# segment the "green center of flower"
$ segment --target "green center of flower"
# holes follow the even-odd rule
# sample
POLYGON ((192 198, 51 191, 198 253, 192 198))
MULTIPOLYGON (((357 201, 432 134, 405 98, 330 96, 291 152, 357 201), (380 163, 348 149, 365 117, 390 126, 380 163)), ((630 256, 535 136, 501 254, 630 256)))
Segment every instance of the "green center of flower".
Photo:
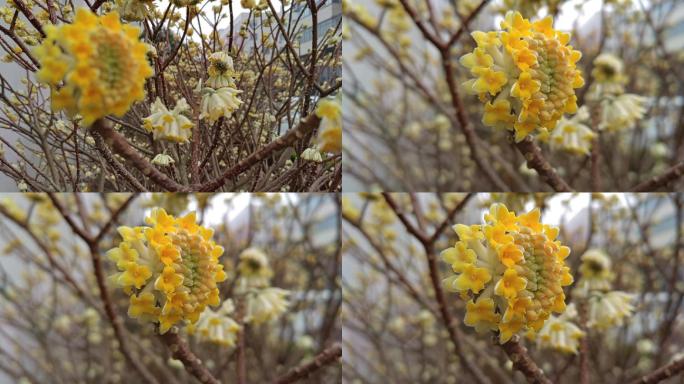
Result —
POLYGON ((121 85, 122 80, 126 80, 124 75, 127 69, 130 65, 129 54, 124 40, 116 34, 106 30, 101 29, 92 34, 92 38, 97 46, 98 61, 96 61, 96 69, 98 70, 100 79, 110 88, 107 91, 117 92, 121 85))

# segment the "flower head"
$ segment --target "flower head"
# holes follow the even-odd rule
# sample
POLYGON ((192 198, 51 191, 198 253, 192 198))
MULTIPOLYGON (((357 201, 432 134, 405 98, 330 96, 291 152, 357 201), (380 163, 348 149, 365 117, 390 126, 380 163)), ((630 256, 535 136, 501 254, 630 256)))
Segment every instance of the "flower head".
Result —
POLYGON ((588 155, 590 151, 592 143, 596 135, 587 125, 582 123, 590 117, 586 107, 584 106, 579 109, 577 114, 571 118, 562 117, 557 126, 550 135, 549 139, 551 148, 565 151, 569 153, 580 155, 588 155))
POLYGON ((206 309, 200 317, 196 325, 190 326, 188 330, 189 334, 197 335, 200 340, 227 347, 233 347, 236 343, 238 334, 242 327, 230 316, 234 311, 234 305, 231 299, 224 301, 224 302, 218 311, 214 311, 210 309, 206 309))
POLYGON ((245 321, 257 324, 268 322, 276 318, 286 311, 289 305, 289 301, 285 298, 289 295, 289 291, 279 288, 269 287, 248 293, 247 298, 247 313, 245 321))
POLYGON ((610 289, 613 274, 611 270, 612 263, 609 257, 604 251, 597 249, 589 249, 581 257, 582 262, 579 269, 581 276, 575 289, 578 295, 585 297, 592 291, 606 291, 610 289))
POLYGON ((129 21, 140 21, 144 20, 146 16, 150 13, 153 8, 153 0, 117 0, 118 9, 123 19, 129 21))
POLYGON ((528 21, 518 12, 510 11, 501 25, 503 31, 482 32, 477 30, 471 34, 478 45, 473 51, 461 57, 460 61, 462 65, 469 69, 473 78, 463 84, 467 92, 479 95, 485 106, 483 124, 494 127, 502 127, 515 131, 516 142, 522 140, 525 136, 538 130, 542 132, 554 129, 558 121, 564 113, 574 113, 577 109, 574 89, 583 86, 584 82, 580 72, 576 67, 576 63, 581 57, 581 53, 567 45, 570 38, 569 34, 554 30, 550 16, 535 22, 528 21))
POLYGON ((158 154, 153 158, 152 163, 154 164, 162 166, 167 166, 171 165, 175 163, 175 161, 171 156, 164 154, 158 154))
POLYGON ((180 99, 172 110, 167 109, 158 97, 151 106, 151 115, 143 119, 143 126, 148 132, 152 132, 155 139, 163 139, 175 142, 183 143, 187 142, 192 132, 193 123, 183 114, 191 109, 184 98, 180 99))
POLYGON ((122 117, 134 102, 144 99, 144 80, 151 75, 152 71, 146 57, 149 47, 139 40, 139 28, 129 25, 121 25, 118 12, 112 12, 102 16, 98 16, 81 7, 77 12, 73 23, 46 27, 46 38, 35 51, 36 56, 42 65, 37 74, 38 80, 49 85, 52 93, 52 106, 54 110, 65 109, 69 115, 82 114, 84 125, 90 125, 97 119, 110 114, 122 117))
POLYGON ((235 110, 237 110, 243 102, 237 96, 243 92, 231 87, 225 87, 217 89, 207 87, 202 90, 201 110, 200 119, 207 119, 211 124, 221 117, 229 118, 235 110))
POLYGON ((648 98, 628 93, 617 96, 606 96, 601 102, 601 121, 599 125, 599 129, 613 132, 622 130, 627 128, 631 128, 637 121, 643 117, 646 111, 646 105, 648 98))
POLYGON ((235 88, 235 84, 234 80, 235 72, 232 58, 224 52, 214 52, 209 58, 209 65, 208 72, 209 76, 206 85, 215 89, 226 87, 230 87, 235 88))
POLYGON ((237 268, 240 278, 239 285, 246 288, 261 288, 269 285, 273 272, 269 264, 268 258, 264 252, 258 248, 247 248, 240 254, 237 268))
POLYGON ((609 53, 602 53, 596 57, 593 62, 594 67, 591 73, 595 81, 601 83, 624 83, 626 79, 624 78, 623 71, 624 66, 622 60, 616 56, 609 53))
POLYGON ((213 230, 197 225, 194 212, 180 218, 173 217, 160 208, 155 208, 146 220, 148 226, 140 227, 119 226, 118 230, 123 240, 119 245, 106 253, 114 261, 121 272, 111 277, 130 297, 129 316, 144 321, 159 322, 160 333, 165 333, 172 326, 184 320, 194 324, 208 305, 217 306, 219 301, 217 284, 227 278, 219 259, 224 250, 212 240, 213 230))
POLYGON ((313 162, 317 162, 319 163, 323 161, 322 157, 319 150, 315 148, 306 148, 301 154, 301 158, 304 160, 313 162))
POLYGON ((457 224, 454 228, 460 238, 454 246, 442 252, 443 260, 450 264, 456 275, 446 278, 443 282, 446 289, 460 293, 463 298, 470 299, 466 306, 465 324, 475 327, 477 331, 499 330, 501 342, 506 342, 516 333, 522 330, 538 331, 553 312, 560 313, 565 310, 565 297, 562 287, 572 284, 573 279, 564 261, 571 250, 556 240, 558 229, 541 223, 539 209, 520 215, 510 211, 502 204, 493 204, 485 217, 485 225, 469 225, 457 224))
POLYGON ((620 291, 610 291, 605 293, 599 292, 593 292, 589 298, 589 318, 587 326, 601 330, 622 325, 626 319, 633 313, 634 307, 632 303, 635 295, 620 291))
POLYGON ((564 313, 559 316, 552 315, 545 323, 541 330, 536 335, 537 345, 541 348, 549 348, 557 350, 561 352, 575 354, 578 352, 579 340, 586 335, 572 320, 577 316, 577 312, 573 304, 570 304, 564 313))

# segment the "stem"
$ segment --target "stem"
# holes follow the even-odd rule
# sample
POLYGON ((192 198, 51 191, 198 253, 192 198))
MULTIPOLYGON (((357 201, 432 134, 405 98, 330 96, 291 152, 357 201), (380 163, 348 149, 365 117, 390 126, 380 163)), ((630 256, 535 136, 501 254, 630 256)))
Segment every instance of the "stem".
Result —
POLYGON ((557 192, 571 192, 572 188, 562 179, 544 157, 539 147, 534 142, 531 136, 528 136, 520 142, 515 143, 516 146, 527 161, 528 167, 535 169, 541 178, 557 192))
POLYGON ((551 381, 547 378, 543 372, 530 357, 527 353, 526 349, 520 344, 518 335, 514 335, 509 341, 501 345, 501 347, 505 352, 513 363, 513 367, 524 374, 529 384, 551 384, 551 381))
POLYGON ((675 360, 668 364, 657 369, 651 373, 640 378, 632 382, 631 384, 654 384, 666 379, 674 376, 683 371, 684 371, 684 357, 682 357, 676 360, 675 360))
POLYGON ((274 384, 286 384, 293 383, 301 379, 306 378, 319 369, 336 361, 342 356, 342 348, 337 342, 331 346, 327 348, 314 357, 313 361, 294 368, 289 371, 284 375, 274 381, 274 384))
POLYGON ((199 380, 202 384, 221 384, 208 370, 202 363, 200 359, 195 356, 184 341, 175 332, 170 331, 160 336, 162 340, 168 347, 172 353, 173 358, 180 360, 183 364, 187 372, 199 380))
POLYGON ((656 190, 662 187, 684 175, 684 161, 670 168, 662 174, 644 182, 638 185, 632 189, 632 192, 651 192, 656 190))

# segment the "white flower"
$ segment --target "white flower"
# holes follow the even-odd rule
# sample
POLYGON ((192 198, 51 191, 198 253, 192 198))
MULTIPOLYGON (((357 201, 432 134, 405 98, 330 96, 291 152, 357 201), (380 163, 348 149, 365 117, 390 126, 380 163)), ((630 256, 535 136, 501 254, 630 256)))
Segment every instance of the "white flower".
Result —
POLYGON ((538 176, 538 175, 535 169, 531 168, 528 167, 527 162, 528 161, 523 161, 519 167, 518 169, 520 173, 521 173, 529 177, 534 177, 538 176))
POLYGON ((162 166, 168 166, 175 163, 174 159, 170 156, 166 154, 158 154, 153 158, 152 163, 154 164, 162 166))
POLYGON ((28 187, 27 183, 23 180, 21 180, 17 185, 19 192, 27 192, 29 187, 28 187))
POLYGON ((579 270, 581 276, 575 289, 575 294, 582 297, 586 297, 591 291, 606 291, 610 289, 611 281, 613 277, 611 270, 612 263, 608 255, 603 251, 599 249, 588 249, 581 257, 581 264, 579 270))
POLYGON ((158 97, 153 104, 151 110, 151 115, 143 119, 144 128, 149 132, 152 132, 155 139, 163 139, 176 142, 183 143, 187 142, 192 133, 192 127, 195 125, 185 116, 181 113, 191 110, 189 106, 184 98, 180 99, 173 110, 168 110, 158 97))
POLYGON ((242 101, 236 96, 242 92, 242 91, 229 87, 224 87, 216 90, 206 87, 208 88, 203 88, 203 95, 201 103, 201 110, 200 119, 207 118, 210 123, 213 123, 221 117, 229 118, 235 110, 239 108, 242 103, 242 101))
POLYGON ((574 154, 583 155, 589 154, 591 148, 592 142, 596 135, 589 127, 582 123, 590 117, 587 109, 584 105, 578 111, 576 115, 569 119, 562 117, 557 126, 552 132, 549 138, 551 148, 566 151, 574 154))
POLYGON ((255 324, 259 324, 273 320, 279 316, 287 310, 289 303, 286 297, 290 291, 278 288, 270 287, 254 292, 250 292, 247 296, 247 315, 244 320, 255 324))
POLYGON ((268 259, 265 253, 261 250, 257 248, 247 248, 240 254, 237 268, 239 275, 238 287, 242 289, 268 286, 273 273, 269 265, 268 259))
POLYGON ((235 72, 232 58, 224 52, 214 52, 209 58, 210 64, 208 70, 209 77, 206 83, 207 86, 215 89, 219 89, 225 87, 235 87, 234 78, 235 72))
POLYGON ((320 153, 321 152, 314 148, 307 148, 302 152, 301 157, 304 160, 315 162, 319 162, 319 163, 323 161, 320 153))
POLYGON ((574 304, 570 304, 562 315, 558 316, 551 316, 544 324, 542 328, 536 336, 537 344, 540 348, 549 348, 568 353, 578 353, 579 340, 585 335, 581 329, 571 321, 577 314, 574 304))
POLYGON ((594 67, 592 73, 596 81, 601 82, 620 82, 624 81, 622 75, 624 66, 622 60, 618 57, 609 53, 602 53, 594 59, 593 63, 594 67))
POLYGON ((665 143, 662 142, 658 142, 654 144, 649 148, 649 152, 654 158, 658 158, 658 159, 667 157, 669 152, 669 148, 668 147, 665 143))
POLYGON ((148 7, 153 1, 135 0, 118 0, 117 3, 119 12, 123 20, 130 21, 143 21, 150 11, 148 7))
POLYGON ((635 295, 620 291, 612 291, 605 293, 596 293, 591 295, 589 299, 589 320, 586 326, 603 330, 608 328, 622 325, 625 318, 631 315, 634 311, 634 307, 632 303, 635 295))
POLYGON ((633 94, 625 94, 614 97, 609 96, 601 101, 601 121, 598 129, 609 131, 617 131, 632 127, 637 120, 642 118, 646 110, 646 106, 647 98, 633 94))
POLYGON ((234 312, 234 306, 231 299, 224 301, 224 302, 219 310, 215 312, 208 308, 201 315, 193 331, 198 337, 201 340, 228 347, 233 347, 237 340, 237 336, 241 328, 239 324, 233 319, 228 316, 234 312))

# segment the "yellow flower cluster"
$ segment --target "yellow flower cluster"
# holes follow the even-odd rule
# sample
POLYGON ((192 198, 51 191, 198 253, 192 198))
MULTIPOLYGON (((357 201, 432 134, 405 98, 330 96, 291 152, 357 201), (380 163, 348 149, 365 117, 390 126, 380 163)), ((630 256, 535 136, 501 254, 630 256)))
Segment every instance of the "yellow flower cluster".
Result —
POLYGON ((220 302, 217 284, 227 277, 219 260, 224 250, 212 240, 213 230, 197 225, 194 211, 178 219, 166 213, 164 209, 155 208, 146 220, 147 227, 132 227, 122 226, 117 229, 124 240, 118 246, 106 253, 115 263, 121 272, 111 277, 130 297, 129 316, 144 321, 159 322, 160 333, 165 333, 174 325, 184 320, 195 323, 208 305, 217 306, 220 302))
POLYGON ((325 99, 320 101, 316 110, 316 115, 322 119, 318 138, 320 150, 325 152, 336 153, 340 153, 342 148, 342 109, 341 100, 337 99, 325 99))
POLYGON ((478 45, 473 51, 461 57, 460 62, 468 69, 474 78, 464 83, 465 89, 470 93, 477 94, 485 104, 483 123, 488 126, 504 128, 515 131, 515 140, 519 141, 536 130, 543 132, 551 131, 564 113, 574 113, 577 109, 574 88, 583 87, 584 81, 580 72, 576 67, 576 63, 581 57, 581 53, 568 45, 571 35, 553 29, 551 16, 535 22, 528 21, 518 12, 508 12, 501 26, 504 31, 494 31, 486 32, 476 31, 471 34, 478 45))
POLYGON ((149 47, 139 40, 139 28, 129 25, 121 25, 117 11, 103 16, 98 16, 81 7, 77 12, 73 23, 56 26, 50 25, 45 28, 47 36, 40 46, 35 49, 35 54, 42 66, 37 75, 38 80, 49 85, 52 93, 52 106, 54 110, 65 110, 70 116, 79 113, 83 116, 83 125, 90 125, 97 119, 110 114, 122 117, 134 102, 144 99, 144 83, 146 78, 153 74, 146 57, 149 47))
POLYGON ((539 331, 551 313, 562 313, 565 309, 565 296, 562 287, 572 284, 573 278, 564 262, 571 250, 556 240, 558 228, 540 223, 540 211, 536 209, 518 216, 504 205, 496 202, 485 216, 486 225, 468 225, 457 224, 454 228, 460 239, 454 246, 442 252, 443 259, 450 264, 456 274, 442 281, 447 290, 459 292, 464 299, 469 299, 466 305, 465 325, 474 327, 479 333, 498 329, 500 341, 505 342, 520 330, 539 331))

